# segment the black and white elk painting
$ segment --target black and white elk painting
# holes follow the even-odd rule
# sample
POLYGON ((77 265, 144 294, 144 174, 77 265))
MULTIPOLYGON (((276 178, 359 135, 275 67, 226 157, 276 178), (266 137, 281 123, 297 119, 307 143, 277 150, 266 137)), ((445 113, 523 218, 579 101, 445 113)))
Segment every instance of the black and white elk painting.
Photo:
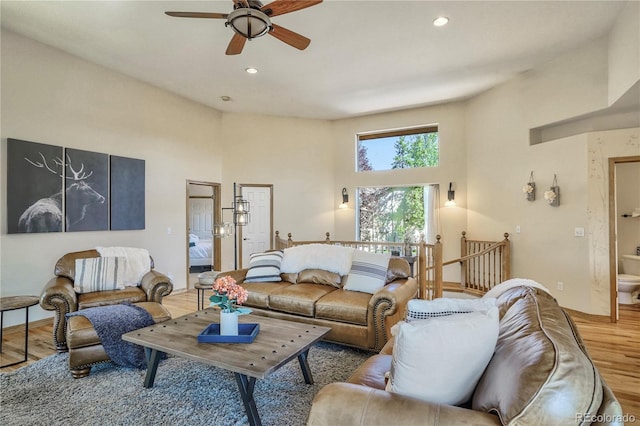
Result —
POLYGON ((108 164, 109 158, 108 154, 65 148, 65 197, 66 231, 91 231, 108 230, 109 211, 108 206, 108 164))
POLYGON ((62 196, 63 180, 62 176, 64 169, 62 147, 8 138, 7 143, 7 226, 8 233, 63 232, 62 196))
POLYGON ((7 139, 7 152, 8 172, 7 181, 8 233, 29 233, 89 230, 108 230, 108 206, 106 198, 108 191, 108 155, 72 149, 64 151, 62 147, 12 139, 7 139))

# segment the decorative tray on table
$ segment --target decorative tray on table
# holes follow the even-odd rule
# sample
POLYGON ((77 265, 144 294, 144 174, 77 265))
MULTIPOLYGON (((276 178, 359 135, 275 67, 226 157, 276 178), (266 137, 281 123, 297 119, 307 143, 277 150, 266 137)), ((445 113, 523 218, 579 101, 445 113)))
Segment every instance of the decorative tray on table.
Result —
POLYGON ((230 335, 220 335, 220 323, 212 323, 197 336, 197 341, 200 343, 252 343, 259 332, 260 325, 256 323, 242 323, 238 324, 238 336, 230 335))

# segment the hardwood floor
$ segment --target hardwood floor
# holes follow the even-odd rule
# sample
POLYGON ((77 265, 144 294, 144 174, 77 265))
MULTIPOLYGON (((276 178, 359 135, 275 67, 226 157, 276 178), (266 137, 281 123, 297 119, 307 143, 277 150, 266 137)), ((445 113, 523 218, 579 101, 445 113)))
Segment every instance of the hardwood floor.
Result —
MULTIPOLYGON (((601 374, 620 402, 624 413, 635 416, 636 421, 640 421, 640 309, 621 309, 619 323, 613 324, 604 319, 572 311, 571 315, 576 323, 590 354, 601 374)), ((42 320, 30 324, 29 333, 29 353, 27 362, 0 369, 0 372, 7 372, 16 370, 40 359, 55 353, 51 335, 52 331, 51 320, 42 320)), ((5 329, 3 336, 3 352, 0 356, 0 364, 3 365, 23 358, 24 333, 22 325, 5 329)), ((196 310, 196 290, 172 294, 162 301, 175 318, 196 310)))

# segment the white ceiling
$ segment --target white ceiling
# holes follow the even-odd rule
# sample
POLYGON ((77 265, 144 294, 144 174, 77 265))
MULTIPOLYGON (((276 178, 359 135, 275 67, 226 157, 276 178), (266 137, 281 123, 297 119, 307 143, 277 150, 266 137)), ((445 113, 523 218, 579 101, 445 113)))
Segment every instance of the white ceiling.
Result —
POLYGON ((231 12, 233 1, 18 1, 2 0, 0 4, 2 27, 220 110, 325 119, 334 119, 421 106, 469 97, 575 48, 607 35, 625 2, 611 1, 417 1, 327 0, 316 6, 273 18, 273 22, 309 37, 313 41, 305 51, 299 51, 268 35, 248 42, 240 56, 226 56, 225 51, 233 33, 222 20, 173 18, 165 15, 163 11, 231 12), (432 20, 440 15, 450 17, 450 24, 441 28, 433 27, 432 20), (249 75, 243 70, 250 66, 259 68, 259 74, 249 75), (231 101, 223 102, 220 96, 231 96, 231 101))

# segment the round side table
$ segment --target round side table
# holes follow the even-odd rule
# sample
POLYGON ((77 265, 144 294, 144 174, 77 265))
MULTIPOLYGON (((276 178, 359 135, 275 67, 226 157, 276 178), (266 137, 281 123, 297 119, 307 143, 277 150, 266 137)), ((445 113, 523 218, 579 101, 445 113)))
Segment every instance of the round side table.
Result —
POLYGON ((25 335, 24 356, 23 360, 0 366, 2 368, 18 364, 27 361, 28 353, 28 343, 29 311, 29 307, 33 306, 39 303, 39 297, 35 296, 12 296, 8 297, 0 297, 0 352, 2 352, 2 338, 3 320, 4 312, 20 309, 25 309, 25 335))
POLYGON ((203 310, 204 309, 205 299, 205 290, 211 290, 213 286, 213 284, 203 284, 197 283, 193 286, 197 291, 197 305, 199 310, 203 310))
POLYGON ((199 311, 205 308, 205 290, 211 290, 220 271, 208 271, 202 273, 198 275, 198 282, 193 286, 197 291, 197 302, 199 311))

